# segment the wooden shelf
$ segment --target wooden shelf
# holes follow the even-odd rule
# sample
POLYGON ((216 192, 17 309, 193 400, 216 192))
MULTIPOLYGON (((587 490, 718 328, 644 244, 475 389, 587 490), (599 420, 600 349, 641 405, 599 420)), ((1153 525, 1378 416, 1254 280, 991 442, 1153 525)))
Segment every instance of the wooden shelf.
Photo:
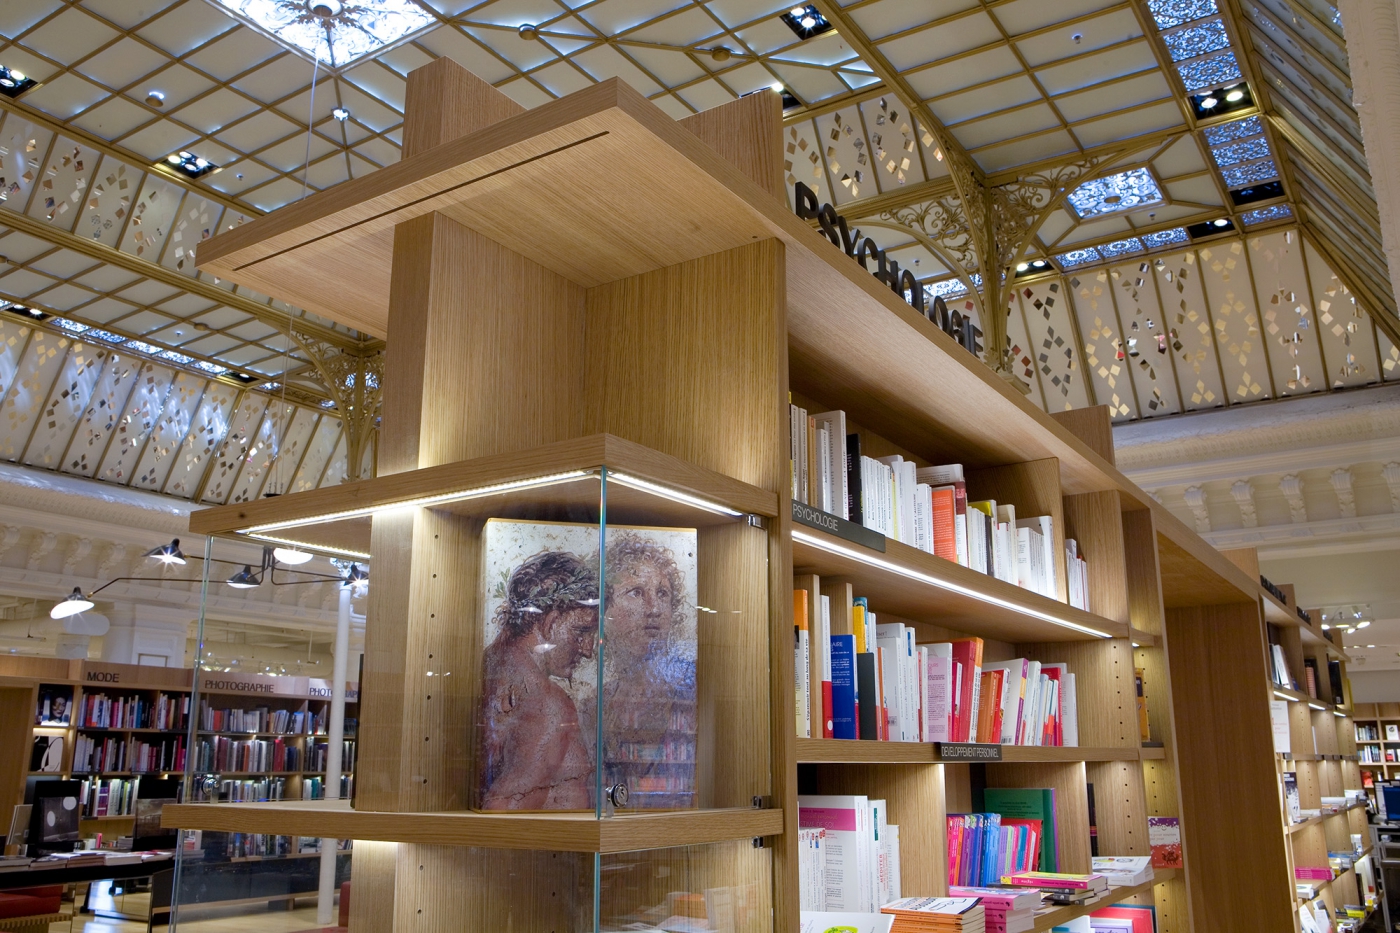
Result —
POLYGON ((783 834, 782 809, 734 809, 619 813, 612 818, 599 820, 591 813, 517 813, 469 812, 401 813, 353 810, 347 801, 289 801, 243 804, 168 804, 162 812, 162 826, 206 830, 491 848, 610 853, 701 844, 783 834))
MULTIPOLYGON (((899 742, 797 738, 796 755, 798 763, 851 763, 892 764, 913 763, 934 764, 943 762, 935 743, 899 742)), ((1002 745, 1000 763, 1030 762, 1129 761, 1147 757, 1160 757, 1143 753, 1164 751, 1160 749, 1067 747, 1059 746, 1024 746, 1002 745)), ((968 764, 967 759, 954 759, 949 763, 968 764)))
POLYGON ((1328 819, 1343 816, 1353 810, 1363 808, 1367 805, 1363 803, 1348 806, 1334 812, 1321 814, 1315 817, 1310 817, 1300 822, 1288 825, 1286 829, 1288 836, 1302 831, 1312 825, 1319 824, 1328 819))
POLYGON ((793 571, 847 579, 855 586, 857 594, 869 598, 871 610, 1013 643, 1028 643, 1093 640, 1098 637, 1129 638, 1130 626, 1111 621, 890 539, 883 554, 805 526, 793 529, 793 571))
POLYGON ((1094 903, 1086 906, 1061 906, 1039 909, 1035 914, 1034 933, 1044 933, 1051 930, 1055 927, 1115 903, 1119 903, 1140 895, 1152 895, 1156 886, 1172 880, 1178 874, 1176 869, 1164 868, 1154 870, 1154 878, 1150 881, 1133 887, 1111 887, 1105 895, 1094 903))

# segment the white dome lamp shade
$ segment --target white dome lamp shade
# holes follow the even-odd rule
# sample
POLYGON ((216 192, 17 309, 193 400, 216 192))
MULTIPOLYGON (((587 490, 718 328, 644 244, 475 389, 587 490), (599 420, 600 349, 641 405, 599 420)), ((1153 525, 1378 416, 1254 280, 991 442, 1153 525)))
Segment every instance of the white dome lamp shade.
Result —
POLYGON ((51 619, 64 619, 92 609, 95 605, 91 600, 84 596, 79 587, 75 587, 70 595, 51 609, 50 614, 51 619))
POLYGON ((273 549, 273 555, 277 561, 289 565, 299 565, 310 561, 314 555, 308 552, 300 550, 294 547, 284 546, 273 549))
POLYGON ((243 569, 227 579, 226 584, 232 588, 243 589, 250 589, 262 584, 261 574, 252 570, 251 565, 244 565, 243 569))

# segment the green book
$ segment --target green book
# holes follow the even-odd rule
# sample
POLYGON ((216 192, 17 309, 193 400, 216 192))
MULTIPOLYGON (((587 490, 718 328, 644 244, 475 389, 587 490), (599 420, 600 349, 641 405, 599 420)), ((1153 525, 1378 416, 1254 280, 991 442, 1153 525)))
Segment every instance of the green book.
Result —
POLYGON ((987 788, 984 792, 984 810, 1015 819, 1032 819, 1041 821, 1043 834, 1040 860, 1038 870, 1044 872, 1058 872, 1057 842, 1054 800, 1054 790, 1050 788, 987 788))

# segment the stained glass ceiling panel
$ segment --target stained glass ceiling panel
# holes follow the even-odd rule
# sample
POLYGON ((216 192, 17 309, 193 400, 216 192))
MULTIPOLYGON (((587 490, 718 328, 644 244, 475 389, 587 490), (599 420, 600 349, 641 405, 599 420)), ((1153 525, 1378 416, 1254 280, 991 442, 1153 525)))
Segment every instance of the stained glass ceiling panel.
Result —
POLYGON ((437 19, 410 0, 373 0, 369 2, 343 0, 216 0, 219 4, 244 20, 268 33, 276 39, 333 68, 341 68, 436 24, 437 19))
POLYGON ((1162 191, 1150 170, 1144 167, 1133 169, 1090 181, 1080 186, 1068 196, 1068 201, 1080 218, 1086 218, 1125 211, 1134 210, 1164 202, 1162 191))

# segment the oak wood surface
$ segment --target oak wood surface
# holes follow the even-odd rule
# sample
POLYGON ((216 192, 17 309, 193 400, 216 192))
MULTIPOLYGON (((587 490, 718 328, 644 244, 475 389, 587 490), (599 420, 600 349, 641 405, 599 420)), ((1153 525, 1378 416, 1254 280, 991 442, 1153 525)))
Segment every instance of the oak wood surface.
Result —
POLYGON ((349 801, 286 801, 249 804, 171 804, 169 815, 163 815, 163 826, 221 831, 316 836, 437 845, 578 852, 620 852, 777 835, 783 832, 783 810, 742 808, 733 809, 619 813, 611 819, 596 819, 592 812, 547 814, 458 811, 386 812, 350 809, 349 801))
POLYGON ((1108 464, 1116 465, 1111 418, 1108 406, 1098 405, 1089 407, 1050 413, 1050 417, 1082 441, 1108 464))
MULTIPOLYGON (((937 743, 869 741, 836 739, 797 739, 796 744, 797 760, 802 763, 933 764, 943 762, 937 743)), ((1141 756, 1137 747, 1102 747, 1022 746, 1005 745, 1000 747, 1004 762, 1138 761, 1141 756)), ((947 763, 967 763, 956 759, 947 763)), ((1156 750, 1144 749, 1149 754, 1156 750)))
MULTIPOLYGON (((0 747, 12 750, 0 758, 0 812, 10 813, 15 805, 20 802, 25 776, 30 761, 31 727, 35 720, 35 704, 37 696, 37 685, 0 686, 0 747)), ((71 740, 65 743, 71 745, 71 740)))
POLYGON ((433 147, 473 133, 525 111, 524 107, 450 58, 444 56, 410 72, 406 83, 403 137, 401 158, 408 158, 433 147))
MULTIPOLYGON (((889 539, 884 553, 869 551, 869 559, 878 559, 920 577, 916 579, 887 566, 874 566, 852 556, 824 549, 832 544, 865 555, 865 549, 804 526, 794 531, 809 540, 793 540, 793 563, 797 571, 820 574, 825 587, 828 577, 854 584, 855 595, 868 597, 871 610, 1009 642, 1086 640, 1098 637, 1045 620, 1048 616, 1111 635, 1127 637, 1127 624, 1114 622, 889 539)), ((833 599, 833 634, 845 634, 836 621, 837 600, 833 599)))

